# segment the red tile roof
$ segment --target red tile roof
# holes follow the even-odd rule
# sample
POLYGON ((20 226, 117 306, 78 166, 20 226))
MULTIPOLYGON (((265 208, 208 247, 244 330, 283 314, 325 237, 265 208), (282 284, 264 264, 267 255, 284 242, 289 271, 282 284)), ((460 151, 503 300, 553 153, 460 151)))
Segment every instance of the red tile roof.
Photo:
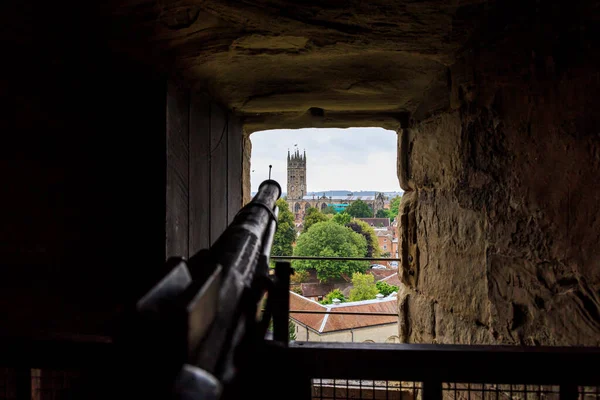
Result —
POLYGON ((380 280, 392 285, 400 287, 401 286, 401 282, 398 276, 398 274, 397 272, 393 274, 380 280))
POLYGON ((370 269, 366 272, 373 275, 376 281, 382 280, 392 275, 397 272, 397 270, 389 269, 370 269))
MULTIPOLYGON (((312 300, 308 299, 293 292, 290 292, 290 310, 309 311, 320 311, 324 312, 327 311, 326 307, 312 300)), ((296 314, 290 313, 290 317, 300 323, 309 327, 318 332, 326 314, 296 314)))
POLYGON ((331 332, 387 324, 398 323, 397 308, 397 297, 390 298, 344 303, 337 305, 328 305, 324 306, 290 291, 290 310, 315 311, 320 311, 325 314, 300 314, 291 312, 290 317, 296 321, 320 333, 331 332), (336 311, 351 312, 384 313, 395 314, 390 316, 372 316, 336 315, 336 311))

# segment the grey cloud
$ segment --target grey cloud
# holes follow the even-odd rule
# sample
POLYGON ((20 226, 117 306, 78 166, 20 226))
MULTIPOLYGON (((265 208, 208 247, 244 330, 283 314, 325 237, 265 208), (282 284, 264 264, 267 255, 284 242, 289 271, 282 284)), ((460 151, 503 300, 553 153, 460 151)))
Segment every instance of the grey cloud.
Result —
POLYGON ((273 177, 286 189, 286 163, 288 147, 291 151, 298 149, 302 152, 306 150, 308 163, 307 170, 307 185, 309 191, 333 189, 366 190, 400 190, 396 174, 396 133, 378 128, 351 128, 347 129, 319 129, 277 130, 258 132, 251 134, 252 147, 251 168, 251 178, 252 190, 256 190, 261 181, 268 177, 268 164, 273 165, 273 177))

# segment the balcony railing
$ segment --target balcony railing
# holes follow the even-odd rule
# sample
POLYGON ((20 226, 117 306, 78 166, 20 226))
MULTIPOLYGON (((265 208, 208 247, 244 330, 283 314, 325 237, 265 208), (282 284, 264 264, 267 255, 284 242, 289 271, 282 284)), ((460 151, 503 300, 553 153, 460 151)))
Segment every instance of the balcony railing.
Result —
MULTIPOLYGON (((553 399, 568 400, 600 400, 600 348, 576 347, 546 347, 416 344, 292 342, 284 346, 267 344, 258 357, 248 389, 249 398, 293 400, 324 399, 419 400, 513 400, 553 399)), ((88 342, 77 342, 70 340, 32 340, 4 338, 0 342, 0 399, 31 400, 57 399, 79 381, 81 376, 91 373, 101 374, 122 361, 113 344, 99 340, 88 342)), ((272 257, 276 259, 289 261, 297 258, 272 257)))
MULTIPOLYGON (((271 389, 285 391, 285 398, 274 394, 272 398, 291 399, 400 399, 405 400, 476 399, 518 399, 527 400, 540 399, 583 400, 600 399, 600 348, 572 347, 542 347, 418 344, 391 344, 292 342, 287 347, 269 346, 257 362, 257 377, 264 380, 264 398, 268 398, 267 390, 271 389), (269 386, 276 380, 280 385, 269 386)), ((62 340, 9 340, 5 338, 0 344, 0 399, 57 399, 78 380, 81 372, 108 370, 120 361, 110 342, 78 343, 62 340)))
MULTIPOLYGON (((348 399, 352 398, 385 399, 420 399, 427 400, 450 399, 523 399, 527 400, 556 398, 572 400, 579 399, 600 399, 600 348, 493 346, 466 345, 337 343, 294 342, 289 347, 290 358, 301 364, 298 370, 306 372, 303 386, 311 388, 310 395, 311 399, 348 399)), ((310 397, 307 390, 305 398, 310 397)))
MULTIPOLYGON (((299 364, 296 374, 303 377, 303 383, 297 385, 305 390, 299 398, 326 399, 418 399, 429 400, 450 399, 481 400, 517 399, 530 400, 535 399, 600 400, 600 348, 572 347, 543 347, 415 344, 336 343, 315 342, 292 342, 288 349, 290 358, 299 364)), ((397 258, 382 258, 273 256, 274 261, 313 260, 364 261, 401 261, 397 258)), ((367 316, 394 315, 398 314, 343 312, 337 309, 334 313, 367 316)), ((324 313, 320 311, 290 310, 290 315, 305 313, 313 314, 324 313)))

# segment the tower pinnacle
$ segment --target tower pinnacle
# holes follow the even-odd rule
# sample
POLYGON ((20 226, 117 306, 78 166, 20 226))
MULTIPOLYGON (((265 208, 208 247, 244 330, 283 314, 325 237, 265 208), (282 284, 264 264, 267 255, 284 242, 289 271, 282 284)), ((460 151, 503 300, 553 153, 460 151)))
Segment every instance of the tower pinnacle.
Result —
MULTIPOLYGON (((290 155, 288 150, 287 175, 287 196, 288 200, 302 200, 303 196, 307 193, 306 176, 306 151, 301 152, 295 144, 295 150, 290 155)), ((291 207, 296 208, 296 204, 290 204, 291 207)), ((299 212, 295 210, 294 212, 299 212)))

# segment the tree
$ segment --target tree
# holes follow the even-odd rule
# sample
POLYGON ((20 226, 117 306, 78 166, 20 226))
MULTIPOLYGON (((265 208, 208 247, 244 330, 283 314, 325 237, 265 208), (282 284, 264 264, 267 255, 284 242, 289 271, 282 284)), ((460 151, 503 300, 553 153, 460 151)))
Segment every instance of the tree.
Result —
POLYGON ((296 328, 295 324, 290 320, 289 319, 288 330, 288 337, 290 341, 295 340, 296 340, 296 331, 295 333, 296 328))
POLYGON ((376 214, 376 218, 389 218, 389 215, 388 210, 383 209, 379 209, 376 214))
POLYGON ((390 205, 389 216, 391 220, 396 219, 399 213, 399 205, 400 207, 401 196, 396 196, 391 200, 390 205))
POLYGON ((279 208, 278 222, 277 229, 274 235, 271 255, 276 256, 288 256, 293 254, 293 244, 296 238, 295 221, 294 216, 290 211, 287 202, 283 199, 277 199, 276 204, 279 208))
POLYGON ((304 221, 303 233, 307 232, 310 227, 315 224, 319 222, 329 221, 328 217, 323 214, 316 208, 311 207, 306 210, 304 221))
POLYGON ((373 217, 373 212, 371 208, 370 208, 368 204, 359 199, 360 200, 353 201, 351 205, 346 208, 345 212, 353 217, 358 218, 368 218, 373 217))
POLYGON ((375 257, 379 256, 380 250, 379 246, 379 242, 376 236, 374 229, 370 225, 363 221, 355 219, 346 225, 346 226, 351 229, 355 232, 362 235, 365 239, 367 244, 367 249, 365 257, 375 257))
POLYGON ((302 286, 292 286, 290 290, 295 293, 299 295, 302 295, 303 293, 301 287, 302 286))
POLYGON ((334 289, 334 290, 328 293, 320 303, 324 305, 333 303, 333 299, 338 299, 342 303, 347 301, 343 293, 338 289, 334 289))
MULTIPOLYGON (((296 340, 296 326, 290 318, 288 321, 288 337, 289 341, 296 340)), ((273 332, 273 320, 271 319, 269 323, 268 330, 269 332, 273 332)))
POLYGON ((381 255, 381 257, 387 258, 391 258, 391 253, 389 252, 383 252, 381 255))
MULTIPOLYGON (((294 256, 333 257, 364 257, 367 250, 367 244, 364 237, 348 228, 331 221, 315 223, 307 232, 301 234, 294 249, 294 256)), ((304 270, 315 269, 319 280, 323 282, 345 275, 350 275, 355 272, 364 272, 368 267, 368 262, 362 261, 347 261, 341 262, 333 260, 295 260, 293 264, 294 270, 304 270)))
POLYGON ((351 222, 352 218, 350 215, 344 212, 345 213, 339 213, 334 215, 332 219, 333 221, 334 222, 344 226, 351 222))
POLYGON ((336 214, 336 212, 333 206, 329 205, 322 209, 322 213, 327 215, 328 214, 336 214))
POLYGON ((394 292, 398 292, 399 288, 395 285, 391 285, 384 281, 378 281, 380 282, 376 282, 376 287, 380 294, 387 296, 394 292))
POLYGON ((294 272, 290 277, 290 282, 293 283, 301 283, 305 281, 309 276, 309 274, 307 271, 303 271, 297 270, 299 271, 294 271, 294 272))
POLYGON ((379 292, 375 284, 374 280, 374 276, 370 274, 354 273, 352 276, 352 281, 353 287, 350 292, 350 301, 358 301, 365 300, 374 299, 379 292))

